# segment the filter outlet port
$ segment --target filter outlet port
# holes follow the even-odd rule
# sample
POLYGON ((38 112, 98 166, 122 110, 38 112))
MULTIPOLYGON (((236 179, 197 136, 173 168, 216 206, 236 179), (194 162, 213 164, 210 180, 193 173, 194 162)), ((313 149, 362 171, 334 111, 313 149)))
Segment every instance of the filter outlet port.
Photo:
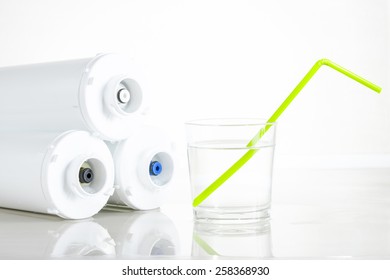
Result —
POLYGON ((100 159, 94 158, 84 159, 81 157, 71 162, 68 172, 69 183, 70 182, 77 194, 83 197, 97 194, 101 192, 106 184, 107 176, 107 170, 106 166, 100 159))
POLYGON ((79 179, 80 183, 87 183, 87 184, 92 182, 94 177, 94 174, 92 169, 91 168, 87 168, 81 167, 79 173, 79 179))
POLYGON ((126 116, 130 114, 134 113, 139 110, 142 104, 143 98, 143 93, 139 84, 134 80, 130 78, 124 77, 115 77, 109 81, 105 89, 105 102, 107 103, 108 107, 112 113, 118 116, 126 116))
POLYGON ((160 152, 155 154, 152 158, 150 162, 149 168, 149 172, 150 178, 153 184, 158 186, 161 187, 169 183, 172 178, 174 166, 172 156, 168 153, 164 152, 160 152))

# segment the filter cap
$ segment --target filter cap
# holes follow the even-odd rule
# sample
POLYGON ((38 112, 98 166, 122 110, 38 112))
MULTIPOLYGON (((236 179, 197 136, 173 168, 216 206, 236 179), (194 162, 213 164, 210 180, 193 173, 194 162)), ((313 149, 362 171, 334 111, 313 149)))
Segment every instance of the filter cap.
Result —
POLYGON ((105 143, 101 140, 84 131, 69 131, 60 135, 51 143, 50 147, 45 156, 42 168, 42 187, 45 197, 50 205, 48 212, 62 217, 68 219, 81 219, 91 217, 102 209, 108 200, 113 191, 114 179, 114 166, 111 154, 105 143))

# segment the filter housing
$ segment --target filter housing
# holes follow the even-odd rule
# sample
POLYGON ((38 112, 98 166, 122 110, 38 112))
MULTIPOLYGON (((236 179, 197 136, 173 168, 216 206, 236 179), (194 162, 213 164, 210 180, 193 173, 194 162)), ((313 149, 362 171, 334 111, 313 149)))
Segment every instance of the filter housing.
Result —
POLYGON ((113 141, 123 139, 129 136, 134 128, 140 125, 144 108, 144 84, 140 69, 136 63, 116 54, 100 54, 92 58, 0 68, 0 131, 29 131, 33 132, 62 131, 73 129, 90 131, 100 138, 113 141))
POLYGON ((133 132, 134 136, 122 141, 108 144, 112 154, 115 166, 115 191, 113 195, 109 200, 109 203, 115 205, 124 205, 137 210, 147 210, 159 208, 166 200, 169 193, 169 189, 174 173, 174 160, 172 144, 161 130, 150 126, 144 126, 133 132), (156 170, 157 163, 160 169, 156 170))
POLYGON ((9 208, 56 215, 66 219, 81 219, 90 217, 102 209, 113 192, 114 172, 113 161, 109 150, 103 141, 84 131, 68 131, 60 134, 46 133, 9 133, 1 135, 0 156, 0 207, 9 208), (93 180, 89 183, 80 182, 80 173, 83 166, 88 166, 93 172, 93 180))

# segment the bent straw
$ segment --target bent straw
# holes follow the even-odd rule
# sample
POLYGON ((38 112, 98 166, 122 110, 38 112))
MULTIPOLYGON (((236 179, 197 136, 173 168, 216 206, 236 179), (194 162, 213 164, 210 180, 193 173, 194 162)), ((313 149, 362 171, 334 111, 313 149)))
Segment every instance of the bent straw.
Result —
MULTIPOLYGON (((251 147, 255 145, 268 130, 290 104, 298 94, 310 80, 321 66, 324 65, 328 66, 334 69, 352 79, 362 84, 380 94, 381 89, 380 87, 346 69, 327 59, 319 59, 313 66, 274 113, 268 120, 266 126, 259 131, 250 141, 247 145, 247 147, 251 147)), ((193 201, 193 206, 196 207, 216 190, 245 164, 259 149, 249 149, 244 155, 211 184, 198 195, 193 201)))

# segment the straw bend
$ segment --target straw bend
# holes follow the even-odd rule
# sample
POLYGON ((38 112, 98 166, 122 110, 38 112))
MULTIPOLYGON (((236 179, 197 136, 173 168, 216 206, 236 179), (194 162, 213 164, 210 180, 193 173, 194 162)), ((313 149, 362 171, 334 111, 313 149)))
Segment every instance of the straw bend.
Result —
POLYGON ((256 149, 250 149, 250 147, 254 146, 262 137, 290 104, 304 87, 310 80, 322 65, 328 66, 354 80, 362 84, 380 94, 381 89, 380 87, 361 77, 348 70, 325 58, 324 58, 317 61, 278 108, 268 120, 267 125, 263 128, 251 139, 247 145, 249 149, 244 155, 229 168, 210 185, 206 188, 194 199, 193 204, 194 207, 198 206, 203 201, 223 184, 227 180, 239 170, 258 150, 256 149))
POLYGON ((366 86, 376 92, 379 93, 381 92, 381 87, 380 87, 373 83, 363 78, 344 68, 328 59, 324 58, 319 60, 318 60, 315 65, 319 68, 323 65, 325 65, 332 68, 354 80, 366 86))

